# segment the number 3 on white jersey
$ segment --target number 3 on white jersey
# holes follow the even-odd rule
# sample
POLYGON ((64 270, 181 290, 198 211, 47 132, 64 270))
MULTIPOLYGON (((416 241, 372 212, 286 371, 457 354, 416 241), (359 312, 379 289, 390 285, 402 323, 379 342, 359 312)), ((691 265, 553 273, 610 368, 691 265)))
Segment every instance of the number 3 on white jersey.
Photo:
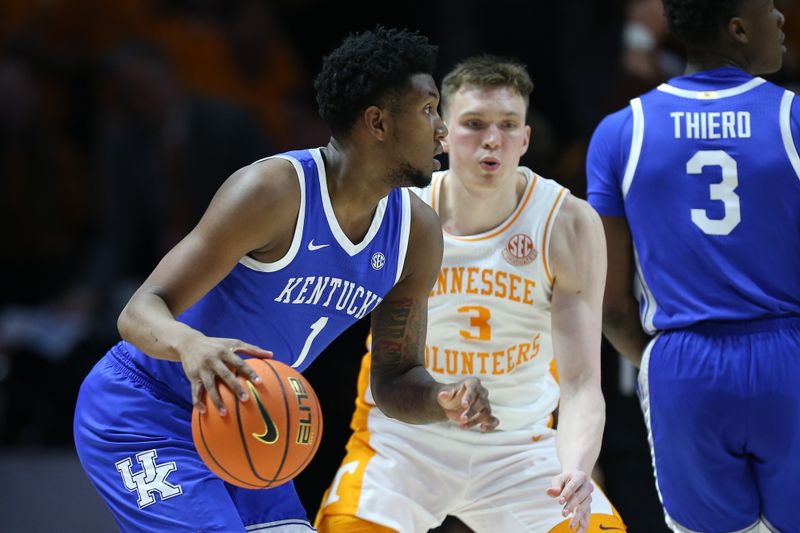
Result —
POLYGON ((738 171, 736 161, 723 150, 700 150, 687 163, 687 173, 691 175, 701 175, 705 166, 717 166, 721 168, 722 174, 722 182, 714 183, 709 186, 710 199, 722 201, 724 205, 724 215, 722 219, 710 219, 704 209, 691 209, 691 221, 705 233, 711 235, 728 235, 741 221, 740 201, 738 195, 734 192, 738 185, 738 171))

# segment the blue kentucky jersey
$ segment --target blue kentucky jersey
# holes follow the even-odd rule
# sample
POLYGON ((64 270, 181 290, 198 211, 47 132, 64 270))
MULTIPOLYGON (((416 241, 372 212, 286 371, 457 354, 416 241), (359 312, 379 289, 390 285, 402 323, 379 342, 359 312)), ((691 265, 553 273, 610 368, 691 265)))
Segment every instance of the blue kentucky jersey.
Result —
MULTIPOLYGON (((410 226, 410 200, 406 189, 395 189, 378 204, 371 226, 361 243, 353 244, 341 229, 335 217, 328 193, 324 164, 318 149, 288 152, 277 156, 291 161, 298 175, 301 192, 300 208, 293 240, 287 254, 277 262, 266 264, 245 256, 219 284, 177 319, 211 337, 236 338, 272 351, 275 359, 289 364, 302 371, 345 329, 374 309, 397 281, 403 268, 410 226)), ((117 356, 128 357, 144 373, 178 391, 188 402, 190 389, 180 363, 151 358, 124 340, 114 350, 117 356)))
POLYGON ((796 146, 800 115, 793 93, 731 66, 676 78, 631 101, 630 106, 606 118, 598 127, 591 142, 587 164, 589 201, 602 216, 627 216, 633 239, 642 322, 646 331, 680 328, 702 321, 733 321, 800 314, 800 160, 796 146))

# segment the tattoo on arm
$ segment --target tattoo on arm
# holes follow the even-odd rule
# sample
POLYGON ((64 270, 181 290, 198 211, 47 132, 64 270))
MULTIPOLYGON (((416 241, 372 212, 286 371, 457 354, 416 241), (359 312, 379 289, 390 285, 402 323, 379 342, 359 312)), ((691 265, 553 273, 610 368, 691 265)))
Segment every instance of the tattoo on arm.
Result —
POLYGON ((400 299, 382 303, 383 309, 373 314, 372 379, 372 391, 381 408, 387 415, 411 423, 427 423, 444 419, 443 412, 436 401, 436 384, 424 367, 424 346, 427 321, 427 301, 416 299, 400 299))
POLYGON ((410 368, 416 361, 419 342, 424 342, 424 335, 426 320, 424 305, 420 305, 420 302, 410 298, 382 302, 384 307, 373 316, 373 353, 378 354, 377 364, 382 374, 395 375, 402 373, 410 368))

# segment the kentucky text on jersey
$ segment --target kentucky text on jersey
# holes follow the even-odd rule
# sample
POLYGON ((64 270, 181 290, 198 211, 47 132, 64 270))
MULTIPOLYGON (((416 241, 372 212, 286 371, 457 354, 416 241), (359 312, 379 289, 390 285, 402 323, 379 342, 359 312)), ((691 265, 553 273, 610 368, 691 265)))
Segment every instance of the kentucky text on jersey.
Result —
POLYGON ((670 113, 674 126, 674 135, 676 139, 718 139, 751 138, 751 120, 750 113, 746 111, 694 112, 675 111, 670 113))
POLYGON ((513 345, 504 350, 491 352, 481 351, 467 351, 443 348, 435 345, 430 346, 426 345, 425 352, 426 368, 433 372, 450 375, 499 375, 510 374, 518 367, 534 360, 540 350, 540 334, 536 333, 530 341, 513 345))
POLYGON ((479 294, 533 305, 532 292, 536 285, 535 281, 506 271, 473 267, 460 267, 443 267, 440 272, 436 284, 428 297, 438 296, 445 294, 479 294))
POLYGON ((361 286, 349 281, 334 277, 324 276, 309 276, 297 278, 290 277, 282 291, 273 301, 286 304, 301 304, 320 305, 329 308, 333 302, 336 311, 343 311, 357 319, 363 318, 381 302, 382 298, 361 286))

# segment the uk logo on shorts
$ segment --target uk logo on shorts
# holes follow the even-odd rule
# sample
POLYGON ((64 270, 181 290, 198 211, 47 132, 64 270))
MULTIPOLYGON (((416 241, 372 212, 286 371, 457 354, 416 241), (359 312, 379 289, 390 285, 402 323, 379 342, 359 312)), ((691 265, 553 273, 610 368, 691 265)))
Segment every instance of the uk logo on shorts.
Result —
POLYGON ((143 469, 133 474, 132 467, 132 461, 130 457, 115 463, 116 468, 121 474, 125 488, 131 492, 138 492, 138 507, 142 509, 156 502, 154 493, 158 491, 161 501, 182 494, 182 489, 180 485, 173 485, 167 481, 168 474, 177 469, 176 462, 168 462, 156 465, 157 450, 153 449, 136 454, 136 459, 143 469))
POLYGON ((534 247, 532 238, 526 234, 516 234, 510 238, 506 247, 502 250, 502 254, 505 260, 510 264, 514 266, 524 266, 533 262, 539 254, 534 247))
POLYGON ((378 270, 382 269, 385 264, 386 260, 385 255, 381 252, 377 252, 372 255, 371 261, 371 265, 373 269, 378 270))

